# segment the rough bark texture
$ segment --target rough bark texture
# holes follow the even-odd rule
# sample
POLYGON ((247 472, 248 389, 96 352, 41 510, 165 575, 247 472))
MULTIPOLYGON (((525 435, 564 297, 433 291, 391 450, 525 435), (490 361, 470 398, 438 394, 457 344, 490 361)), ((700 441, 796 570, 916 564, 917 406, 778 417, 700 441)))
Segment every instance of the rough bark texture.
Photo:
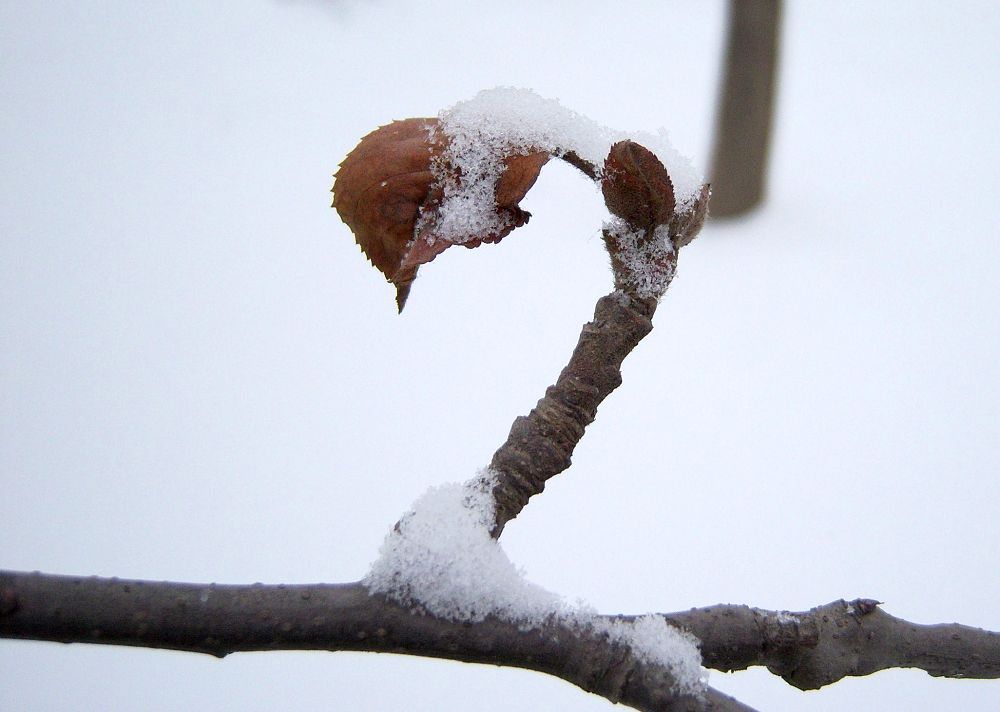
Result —
POLYGON ((600 299, 596 305, 594 319, 585 325, 571 359, 558 378, 530 413, 515 420, 507 440, 494 454, 490 467, 498 479, 493 493, 496 504, 496 523, 492 534, 499 536, 507 522, 517 516, 530 497, 543 491, 546 481, 570 466, 572 453, 588 425, 595 419, 598 405, 622 382, 620 368, 624 359, 652 328, 652 318, 657 305, 655 299, 637 299, 616 291, 600 299))
POLYGON ((745 669, 752 666, 764 666, 798 689, 816 689, 851 676, 864 676, 880 670, 895 668, 919 668, 934 676, 955 678, 1000 679, 1000 633, 956 624, 921 625, 897 618, 883 611, 875 600, 860 598, 852 601, 839 600, 799 613, 769 611, 737 605, 721 605, 666 615, 672 623, 693 633, 702 643, 703 664, 710 668, 725 671, 745 669))
POLYGON ((711 176, 713 190, 710 212, 715 217, 726 217, 744 214, 760 202, 764 195, 775 91, 781 0, 729 0, 729 25, 724 75, 715 130, 716 141, 711 176))

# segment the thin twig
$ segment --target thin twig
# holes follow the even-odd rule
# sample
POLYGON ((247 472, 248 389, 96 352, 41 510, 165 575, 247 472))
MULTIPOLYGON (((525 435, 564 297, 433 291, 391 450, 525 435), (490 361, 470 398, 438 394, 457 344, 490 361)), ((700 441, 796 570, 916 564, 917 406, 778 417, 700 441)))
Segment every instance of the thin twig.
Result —
POLYGON ((530 497, 543 491, 546 481, 569 467, 573 451, 583 436, 586 427, 595 419, 598 405, 621 383, 621 365, 624 359, 652 329, 652 317, 657 306, 656 299, 637 299, 618 291, 599 299, 593 319, 583 327, 578 343, 566 367, 530 413, 515 420, 507 440, 494 454, 490 468, 498 480, 493 492, 496 503, 496 523, 492 533, 497 538, 507 522, 517 516, 530 497))

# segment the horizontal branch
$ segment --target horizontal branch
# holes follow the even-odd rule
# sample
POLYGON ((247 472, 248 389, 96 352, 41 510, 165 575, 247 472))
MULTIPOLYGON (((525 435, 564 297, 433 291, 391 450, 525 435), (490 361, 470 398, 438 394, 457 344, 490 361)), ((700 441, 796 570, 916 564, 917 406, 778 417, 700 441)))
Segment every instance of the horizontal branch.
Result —
POLYGON ((739 670, 754 666, 764 666, 798 689, 816 689, 850 676, 864 676, 880 670, 895 668, 919 668, 934 676, 957 678, 1000 679, 1000 633, 955 624, 921 625, 897 618, 881 610, 878 603, 869 599, 857 599, 850 602, 840 600, 799 613, 775 612, 735 605, 721 605, 664 615, 668 621, 689 631, 700 640, 704 666, 724 671, 739 670))
POLYGON ((148 647, 203 653, 220 657, 236 652, 275 650, 310 650, 386 652, 524 668, 557 676, 587 691, 639 710, 666 712, 712 711, 745 712, 751 709, 709 687, 703 698, 677 693, 673 676, 667 668, 638 661, 627 647, 592 629, 554 621, 533 629, 493 618, 477 623, 452 622, 419 613, 370 592, 359 583, 299 585, 217 585, 75 577, 0 571, 0 637, 8 638, 148 647))
MULTIPOLYGON (((37 640, 135 646, 197 652, 222 657, 230 653, 269 650, 313 650, 386 652, 524 668, 557 676, 585 690, 640 710, 743 710, 750 709, 710 688, 705 703, 673 692, 674 682, 669 670, 637 661, 627 648, 595 630, 556 621, 530 630, 493 617, 479 623, 457 623, 418 613, 380 596, 371 595, 360 583, 297 585, 215 585, 56 576, 37 573, 0 572, 0 637, 37 640)), ((920 668, 937 677, 1000 679, 1000 634, 956 624, 920 625, 891 616, 867 598, 848 602, 840 600, 801 613, 775 612, 738 605, 719 605, 663 615, 668 622, 698 637, 705 667, 729 672, 763 665, 799 689, 815 689, 849 676, 864 676, 883 669, 907 667, 920 668)))

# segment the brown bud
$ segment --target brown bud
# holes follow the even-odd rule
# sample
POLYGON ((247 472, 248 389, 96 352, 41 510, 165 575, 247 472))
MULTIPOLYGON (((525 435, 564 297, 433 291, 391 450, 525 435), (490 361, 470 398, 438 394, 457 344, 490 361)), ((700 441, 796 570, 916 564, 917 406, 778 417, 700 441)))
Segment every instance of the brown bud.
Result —
POLYGON ((688 210, 676 212, 669 222, 669 230, 675 246, 679 248, 689 244, 698 234, 702 228, 706 218, 711 192, 709 184, 704 184, 701 188, 697 197, 688 210))
POLYGON ((632 228, 651 231, 658 225, 666 224, 673 216, 675 205, 673 186, 665 167, 651 151, 633 141, 625 140, 613 145, 605 162, 602 189, 606 204, 610 212, 621 218, 632 228))

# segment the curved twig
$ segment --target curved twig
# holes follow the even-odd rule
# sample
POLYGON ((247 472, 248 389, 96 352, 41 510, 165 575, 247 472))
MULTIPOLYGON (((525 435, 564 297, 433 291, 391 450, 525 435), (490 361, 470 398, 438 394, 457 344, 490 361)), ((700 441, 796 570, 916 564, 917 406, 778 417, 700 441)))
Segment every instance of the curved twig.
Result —
POLYGON ((582 438, 586 427, 595 419, 598 405, 622 382, 620 369, 624 359, 652 329, 652 318, 657 306, 656 299, 640 299, 615 291, 597 301, 593 320, 584 326, 577 345, 566 367, 530 413, 515 420, 507 440, 494 454, 489 468, 498 479, 493 493, 496 504, 496 523, 491 533, 498 538, 506 523, 518 515, 530 497, 543 491, 546 481, 569 467, 574 448, 582 438))
MULTIPOLYGON (((679 209, 670 175, 656 156, 643 146, 628 140, 614 144, 605 163, 602 188, 606 204, 618 222, 605 225, 604 238, 611 261, 616 290, 598 300, 593 320, 585 325, 567 366, 530 413, 515 420, 506 442, 494 453, 489 474, 496 481, 492 491, 496 507, 492 536, 499 537, 506 523, 518 515, 531 497, 542 492, 547 480, 570 467, 573 452, 604 399, 621 384, 621 362, 651 330, 657 302, 673 279, 679 249, 696 237, 704 221, 710 194, 709 186, 704 184, 694 200, 679 209)), ((562 156, 575 165, 573 153, 562 156)))

